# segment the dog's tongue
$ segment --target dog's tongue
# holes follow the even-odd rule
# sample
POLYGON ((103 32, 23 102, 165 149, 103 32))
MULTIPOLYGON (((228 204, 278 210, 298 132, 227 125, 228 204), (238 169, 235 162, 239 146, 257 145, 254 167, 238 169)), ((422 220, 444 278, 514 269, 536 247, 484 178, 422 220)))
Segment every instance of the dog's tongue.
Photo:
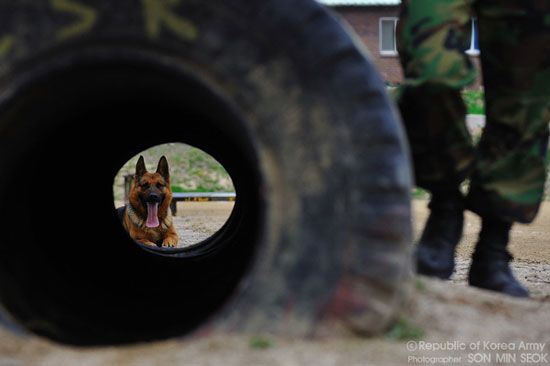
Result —
POLYGON ((155 228, 159 226, 158 213, 158 203, 147 203, 147 215, 146 226, 149 228, 155 228))

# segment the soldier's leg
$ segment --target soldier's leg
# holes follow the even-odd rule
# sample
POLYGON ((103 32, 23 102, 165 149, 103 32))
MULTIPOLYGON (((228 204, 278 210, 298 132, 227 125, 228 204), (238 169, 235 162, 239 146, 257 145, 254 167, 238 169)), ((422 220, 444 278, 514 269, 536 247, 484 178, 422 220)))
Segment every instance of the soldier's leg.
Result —
POLYGON ((429 205, 431 212, 416 250, 417 271, 422 274, 444 278, 450 277, 454 268, 454 250, 462 235, 463 217, 463 199, 458 187, 468 173, 474 160, 474 151, 471 139, 465 124, 466 109, 461 97, 461 88, 475 80, 475 70, 464 51, 469 47, 471 7, 472 0, 459 0, 431 1, 403 1, 397 33, 399 54, 406 79, 398 93, 398 102, 411 147, 417 185, 430 191, 433 195, 429 205))
POLYGON ((543 195, 546 172, 545 165, 548 133, 550 94, 550 2, 530 0, 478 0, 477 9, 480 32, 480 46, 485 88, 487 122, 479 146, 476 168, 472 175, 471 188, 467 201, 468 208, 480 215, 482 219, 482 229, 473 259, 470 277, 470 284, 518 296, 527 296, 527 292, 513 277, 508 266, 511 257, 507 251, 508 233, 513 222, 532 222, 537 212, 543 195))
POLYGON ((463 181, 474 159, 474 150, 465 122, 466 109, 461 96, 461 89, 475 80, 476 72, 469 58, 464 52, 469 46, 470 38, 471 0, 444 0, 440 1, 410 0, 402 3, 400 18, 397 31, 399 56, 403 68, 405 79, 398 93, 398 102, 411 147, 417 185, 430 191, 448 188, 454 189, 463 181))

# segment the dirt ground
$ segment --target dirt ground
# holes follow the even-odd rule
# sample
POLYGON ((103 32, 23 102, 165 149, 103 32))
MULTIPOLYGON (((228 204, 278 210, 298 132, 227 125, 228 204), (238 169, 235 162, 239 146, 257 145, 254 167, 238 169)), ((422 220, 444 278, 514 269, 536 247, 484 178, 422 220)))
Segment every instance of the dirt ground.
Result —
MULTIPOLYGON (((537 219, 530 225, 515 224, 512 228, 510 250, 515 259, 512 263, 512 268, 517 276, 529 289, 533 298, 545 301, 550 301, 550 201, 543 204, 537 219)), ((463 238, 457 249, 457 267, 452 279, 454 283, 465 284, 470 257, 474 248, 480 228, 480 219, 475 215, 467 211, 463 238)), ((415 224, 415 236, 418 237, 429 212, 427 208, 427 201, 418 200, 414 202, 415 224)))
POLYGON ((178 247, 187 247, 201 242, 209 237, 220 229, 225 224, 231 213, 235 202, 178 202, 177 211, 177 215, 173 220, 175 226, 178 233, 179 239, 178 247))
MULTIPOLYGON (((186 338, 127 347, 88 350, 55 345, 48 341, 32 337, 19 338, 0 329, 0 366, 41 365, 219 365, 227 366, 256 365, 262 366, 281 365, 297 366, 412 365, 530 364, 549 365, 550 359, 550 203, 545 203, 537 220, 531 226, 517 225, 513 230, 511 248, 516 258, 512 266, 518 277, 530 290, 533 296, 528 300, 512 298, 466 286, 464 279, 467 272, 468 260, 479 229, 479 222, 475 216, 467 214, 464 238, 458 250, 458 266, 451 282, 446 282, 420 277, 414 279, 409 298, 399 316, 401 324, 398 339, 393 332, 374 338, 326 338, 314 340, 302 340, 261 335, 216 335, 195 339, 186 338)), ((211 230, 217 231, 231 210, 231 204, 189 204, 179 209, 183 243, 201 239, 211 230), (207 219, 212 225, 204 224, 207 219)), ((414 201, 415 222, 417 235, 427 215, 426 201, 414 201)))

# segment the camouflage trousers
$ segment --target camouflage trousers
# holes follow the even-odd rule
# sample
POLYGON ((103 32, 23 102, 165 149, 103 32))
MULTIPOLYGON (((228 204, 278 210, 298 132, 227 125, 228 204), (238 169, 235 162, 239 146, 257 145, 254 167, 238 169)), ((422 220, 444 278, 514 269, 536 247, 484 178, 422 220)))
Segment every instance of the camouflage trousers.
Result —
POLYGON ((466 179, 471 179, 466 207, 482 216, 494 215, 508 221, 531 222, 535 217, 543 197, 546 172, 545 164, 550 116, 550 0, 405 0, 402 4, 400 20, 397 29, 397 45, 406 80, 398 91, 398 101, 411 146, 417 185, 433 192, 455 189, 466 179), (465 123, 466 108, 461 97, 461 89, 475 80, 477 72, 465 50, 470 47, 472 17, 476 18, 479 29, 479 43, 486 107, 486 124, 478 144, 474 145, 465 123))

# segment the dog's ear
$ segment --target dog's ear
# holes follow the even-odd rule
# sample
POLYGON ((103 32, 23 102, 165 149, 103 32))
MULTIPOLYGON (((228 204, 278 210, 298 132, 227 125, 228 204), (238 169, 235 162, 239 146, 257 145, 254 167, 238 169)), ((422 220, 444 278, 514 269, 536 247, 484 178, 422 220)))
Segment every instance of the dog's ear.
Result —
POLYGON ((135 173, 138 178, 144 175, 147 171, 145 164, 145 162, 143 156, 140 156, 136 165, 136 173, 135 173))
POLYGON ((165 156, 162 156, 159 161, 158 163, 157 170, 156 172, 160 174, 167 182, 170 180, 169 170, 169 166, 167 160, 165 156))

